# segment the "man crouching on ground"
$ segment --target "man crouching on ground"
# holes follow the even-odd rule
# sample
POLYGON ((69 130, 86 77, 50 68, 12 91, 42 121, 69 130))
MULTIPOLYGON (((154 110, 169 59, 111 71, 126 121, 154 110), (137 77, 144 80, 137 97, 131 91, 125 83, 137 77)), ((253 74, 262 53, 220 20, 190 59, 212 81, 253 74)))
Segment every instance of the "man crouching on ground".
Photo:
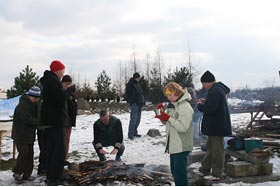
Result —
POLYGON ((112 146, 114 147, 110 154, 116 155, 115 160, 117 161, 121 161, 121 157, 123 153, 125 148, 123 142, 123 133, 122 126, 121 122, 117 117, 109 115, 109 112, 106 110, 101 110, 100 113, 100 117, 94 124, 94 138, 93 142, 92 142, 100 161, 105 161, 106 159, 105 154, 109 154, 102 148, 105 147, 112 146))

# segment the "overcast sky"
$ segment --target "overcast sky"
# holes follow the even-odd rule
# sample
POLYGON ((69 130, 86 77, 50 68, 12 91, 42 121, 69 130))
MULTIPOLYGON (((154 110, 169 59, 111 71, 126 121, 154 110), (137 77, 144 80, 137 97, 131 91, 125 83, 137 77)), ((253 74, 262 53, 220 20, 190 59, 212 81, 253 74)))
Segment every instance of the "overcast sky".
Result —
POLYGON ((279 72, 280 68, 280 20, 279 1, 267 0, 258 1, 254 0, 222 0, 218 1, 210 0, 118 0, 48 0, 44 1, 30 0, 0 0, 0 7, 0 88, 9 89, 14 83, 14 78, 28 65, 41 77, 53 59, 59 59, 67 66, 66 73, 78 74, 81 79, 87 79, 93 85, 97 76, 104 68, 113 80, 117 76, 120 62, 127 62, 131 57, 132 51, 135 51, 137 59, 144 60, 147 52, 152 54, 159 48, 166 68, 171 67, 180 67, 187 61, 188 43, 190 48, 192 62, 199 70, 198 78, 205 70, 209 70, 215 74, 217 80, 222 81, 233 89, 248 86, 252 88, 271 85, 280 86, 279 72))

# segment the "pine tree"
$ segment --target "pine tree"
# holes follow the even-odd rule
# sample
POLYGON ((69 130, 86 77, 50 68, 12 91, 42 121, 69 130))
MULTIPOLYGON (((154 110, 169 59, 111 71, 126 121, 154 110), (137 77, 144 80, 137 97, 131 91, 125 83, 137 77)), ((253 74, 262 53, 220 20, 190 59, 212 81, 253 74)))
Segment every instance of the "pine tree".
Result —
POLYGON ((101 73, 101 74, 98 75, 97 80, 95 83, 96 87, 97 87, 97 91, 98 95, 100 95, 111 91, 111 87, 112 81, 111 83, 111 78, 107 75, 105 70, 104 69, 101 73))
POLYGON ((98 74, 97 81, 95 83, 97 90, 98 95, 102 100, 103 102, 106 97, 109 100, 113 100, 115 97, 116 96, 115 89, 113 91, 111 84, 112 86, 112 83, 111 79, 107 74, 105 70, 103 70, 99 76, 98 74))
POLYGON ((166 101, 166 99, 163 93, 162 88, 161 82, 157 68, 153 68, 152 72, 151 70, 151 75, 150 80, 151 78, 150 89, 150 99, 153 104, 156 104, 160 102, 166 101))
POLYGON ((7 97, 10 98, 23 94, 29 90, 32 86, 39 86, 39 76, 36 76, 36 73, 31 70, 33 69, 28 67, 30 66, 28 64, 27 67, 23 70, 21 71, 19 76, 15 78, 14 82, 14 86, 7 90, 7 97))
POLYGON ((173 72, 168 73, 167 77, 165 77, 165 79, 164 83, 166 84, 170 82, 175 82, 179 84, 183 87, 187 87, 188 86, 193 85, 193 73, 192 75, 191 70, 186 67, 182 67, 179 69, 176 67, 175 71, 173 72))

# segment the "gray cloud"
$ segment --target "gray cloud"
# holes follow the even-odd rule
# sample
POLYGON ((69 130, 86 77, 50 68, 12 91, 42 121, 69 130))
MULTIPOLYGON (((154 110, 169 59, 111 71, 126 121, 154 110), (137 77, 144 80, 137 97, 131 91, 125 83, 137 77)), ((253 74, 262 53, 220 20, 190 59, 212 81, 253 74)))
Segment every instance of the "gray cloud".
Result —
POLYGON ((9 0, 11 1, 0 1, 0 58, 1 62, 0 87, 7 88, 12 86, 13 80, 25 66, 29 63, 40 76, 47 67, 52 59, 59 59, 66 63, 69 70, 94 82, 98 74, 104 69, 114 78, 120 61, 129 61, 133 48, 136 52, 138 60, 143 61, 147 52, 154 54, 156 49, 160 48, 166 67, 181 65, 186 61, 188 41, 191 48, 193 63, 199 66, 201 73, 208 68, 215 73, 219 79, 234 87, 241 85, 250 85, 254 87, 263 86, 264 80, 277 80, 278 76, 276 69, 280 69, 278 52, 280 45, 280 39, 278 35, 280 29, 279 12, 275 9, 276 1, 263 1, 252 4, 238 1, 223 3, 214 0, 208 3, 204 1, 154 0, 148 1, 123 0, 119 1, 109 0, 100 1, 86 0, 78 1, 72 0, 62 1, 9 0), (263 14, 258 14, 261 9, 263 14))

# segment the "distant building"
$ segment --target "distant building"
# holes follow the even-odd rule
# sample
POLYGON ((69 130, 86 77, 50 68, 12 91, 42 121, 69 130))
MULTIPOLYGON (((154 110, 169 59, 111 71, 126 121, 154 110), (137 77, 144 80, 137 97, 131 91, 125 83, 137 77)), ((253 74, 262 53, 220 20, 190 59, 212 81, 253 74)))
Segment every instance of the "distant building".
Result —
POLYGON ((6 91, 1 89, 0 90, 0 100, 7 99, 6 91))

